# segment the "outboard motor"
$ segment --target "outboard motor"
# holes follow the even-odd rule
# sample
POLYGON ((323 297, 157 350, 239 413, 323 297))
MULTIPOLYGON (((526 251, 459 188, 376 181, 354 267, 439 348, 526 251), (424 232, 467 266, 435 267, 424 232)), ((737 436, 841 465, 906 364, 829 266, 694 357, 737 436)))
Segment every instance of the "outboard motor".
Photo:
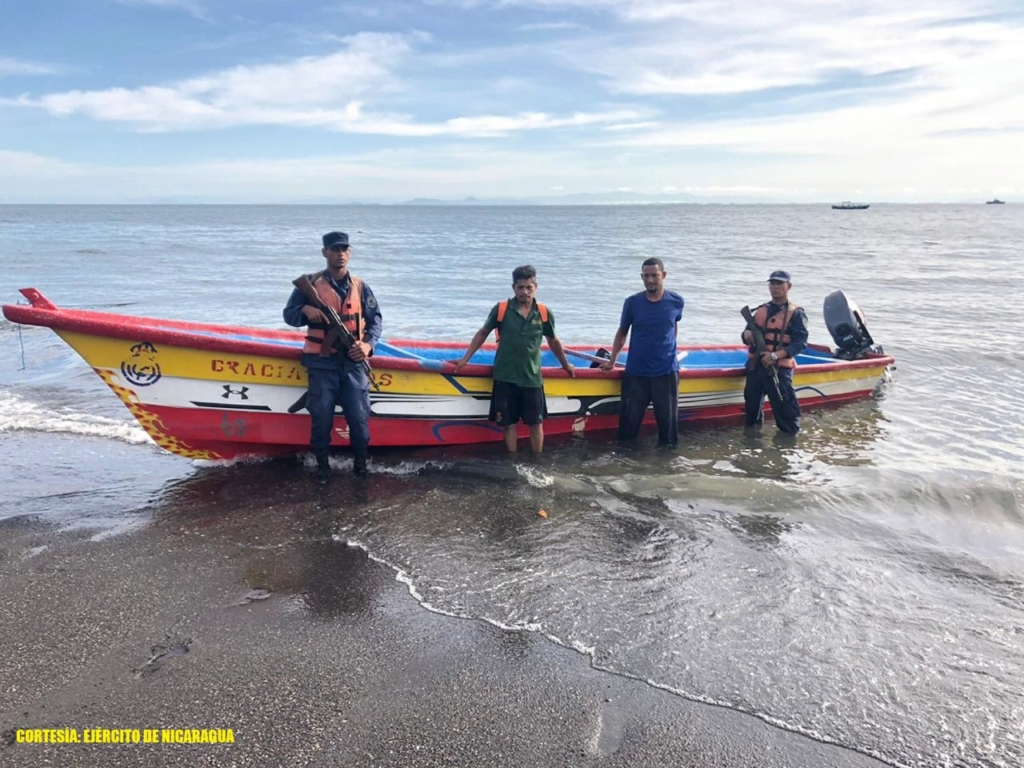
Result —
POLYGON ((863 313, 853 300, 848 299, 841 290, 835 290, 824 299, 823 312, 825 323, 837 346, 836 357, 840 359, 853 360, 863 357, 868 350, 881 352, 881 348, 871 350, 874 342, 866 327, 863 313))

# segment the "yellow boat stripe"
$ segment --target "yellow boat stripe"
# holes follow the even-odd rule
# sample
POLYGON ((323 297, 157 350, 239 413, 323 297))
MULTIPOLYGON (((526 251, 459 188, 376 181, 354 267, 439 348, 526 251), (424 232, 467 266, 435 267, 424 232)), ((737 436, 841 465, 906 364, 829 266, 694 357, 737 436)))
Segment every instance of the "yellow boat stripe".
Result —
MULTIPOLYGON (((260 356, 152 344, 59 330, 58 334, 95 369, 119 370, 127 382, 145 386, 164 375, 168 376, 233 383, 305 386, 307 381, 306 371, 299 361, 260 356)), ((491 392, 491 379, 461 376, 450 377, 437 372, 376 369, 373 376, 381 392, 432 395, 460 394, 486 396, 491 392)), ((594 378, 576 379, 559 377, 545 379, 545 394, 554 397, 617 397, 621 388, 617 379, 594 378)), ((797 388, 810 387, 843 381, 878 380, 886 366, 807 373, 797 369, 794 384, 797 388)), ((742 391, 744 384, 744 376, 707 378, 681 378, 679 391, 681 395, 704 393, 742 391)))

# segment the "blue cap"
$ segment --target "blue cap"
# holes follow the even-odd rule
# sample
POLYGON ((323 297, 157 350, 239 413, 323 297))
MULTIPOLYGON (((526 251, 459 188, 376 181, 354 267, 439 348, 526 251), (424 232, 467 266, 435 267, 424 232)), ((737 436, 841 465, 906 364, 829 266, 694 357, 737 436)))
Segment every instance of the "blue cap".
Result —
POLYGON ((786 271, 782 270, 776 270, 771 273, 767 281, 783 281, 789 283, 791 282, 791 278, 790 274, 786 271))
POLYGON ((349 239, 347 233, 338 231, 333 231, 323 235, 322 239, 324 248, 330 248, 334 246, 349 246, 349 239))

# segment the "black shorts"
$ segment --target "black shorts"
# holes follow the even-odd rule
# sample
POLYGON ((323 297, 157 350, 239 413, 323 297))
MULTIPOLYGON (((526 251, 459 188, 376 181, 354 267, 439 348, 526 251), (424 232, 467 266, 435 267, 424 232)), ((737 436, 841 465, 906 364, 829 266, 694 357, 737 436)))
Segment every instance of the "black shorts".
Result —
POLYGON ((522 420, 525 425, 530 426, 541 424, 547 415, 546 403, 543 388, 523 387, 508 382, 494 381, 491 398, 489 419, 501 427, 511 426, 522 420))

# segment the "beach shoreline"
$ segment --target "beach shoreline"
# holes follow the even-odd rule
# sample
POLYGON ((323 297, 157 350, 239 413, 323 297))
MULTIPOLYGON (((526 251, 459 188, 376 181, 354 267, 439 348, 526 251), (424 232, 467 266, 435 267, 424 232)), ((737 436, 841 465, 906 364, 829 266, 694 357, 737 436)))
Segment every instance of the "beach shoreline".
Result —
POLYGON ((95 537, 92 531, 65 531, 24 517, 0 521, 0 583, 4 591, 0 643, 9 651, 0 661, 3 708, 0 724, 0 765, 341 765, 352 766, 529 765, 863 767, 885 765, 861 754, 779 729, 749 715, 691 701, 637 681, 594 669, 586 656, 560 646, 536 633, 500 629, 483 621, 450 617, 423 609, 390 569, 332 535, 326 518, 286 539, 254 530, 248 539, 223 536, 224 526, 185 516, 172 522, 159 520, 120 535, 95 537), (17 743, 17 729, 186 729, 231 731, 234 744, 142 743, 17 743))

